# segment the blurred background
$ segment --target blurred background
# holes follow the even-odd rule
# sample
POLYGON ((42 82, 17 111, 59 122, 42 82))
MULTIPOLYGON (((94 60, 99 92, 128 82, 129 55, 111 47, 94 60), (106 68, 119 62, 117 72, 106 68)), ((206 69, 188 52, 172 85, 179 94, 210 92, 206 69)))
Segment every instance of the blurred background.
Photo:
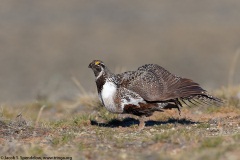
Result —
MULTIPOLYGON (((45 98, 50 101, 69 100, 76 98, 80 92, 74 83, 72 77, 78 80, 87 92, 95 92, 94 75, 87 65, 94 59, 101 59, 112 71, 129 70, 134 70, 141 65, 148 63, 157 63, 172 72, 183 77, 188 77, 199 83, 205 88, 211 90, 228 85, 229 71, 234 58, 240 47, 240 0, 209 0, 193 1, 187 0, 175 1, 171 0, 167 1, 163 0, 155 1, 151 0, 145 1, 133 0, 129 1, 95 0, 43 0, 39 1, 27 0, 1 0, 0 9, 0 103, 26 102, 40 98, 45 98)), ((236 64, 233 80, 233 84, 240 84, 240 60, 236 64)))

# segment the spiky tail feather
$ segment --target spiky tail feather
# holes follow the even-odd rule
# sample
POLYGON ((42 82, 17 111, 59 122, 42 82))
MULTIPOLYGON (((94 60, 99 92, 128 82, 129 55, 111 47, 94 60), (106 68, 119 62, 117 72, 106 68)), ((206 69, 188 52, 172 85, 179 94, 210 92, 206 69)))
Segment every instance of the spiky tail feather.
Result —
POLYGON ((188 96, 190 97, 179 98, 174 100, 174 102, 176 106, 177 107, 173 107, 178 109, 179 115, 181 115, 181 111, 180 108, 183 107, 182 103, 183 103, 188 106, 191 107, 189 104, 190 103, 194 105, 198 105, 196 106, 203 105, 212 105, 219 106, 223 104, 223 101, 220 99, 216 97, 210 95, 205 92, 203 94, 188 96))
POLYGON ((207 105, 214 105, 219 106, 223 104, 223 101, 222 100, 218 98, 208 94, 205 92, 204 94, 196 95, 195 95, 181 99, 183 101, 190 101, 195 104, 197 103, 195 102, 202 103, 203 103, 207 105))
POLYGON ((222 100, 211 95, 205 90, 197 83, 192 81, 192 80, 184 78, 180 78, 178 82, 170 86, 170 90, 173 90, 172 95, 174 102, 174 103, 180 107, 182 107, 182 103, 186 104, 187 106, 187 102, 191 103, 195 105, 200 104, 214 105, 218 106, 222 104, 223 102, 222 100))

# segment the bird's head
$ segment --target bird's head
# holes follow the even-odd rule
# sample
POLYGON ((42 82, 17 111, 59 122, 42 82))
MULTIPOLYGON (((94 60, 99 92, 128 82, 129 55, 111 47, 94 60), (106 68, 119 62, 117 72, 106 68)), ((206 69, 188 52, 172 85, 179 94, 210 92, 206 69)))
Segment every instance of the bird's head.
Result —
POLYGON ((104 64, 101 60, 93 60, 89 65, 88 67, 92 69, 95 75, 96 79, 97 79, 102 75, 108 75, 108 71, 109 72, 105 65, 104 64))

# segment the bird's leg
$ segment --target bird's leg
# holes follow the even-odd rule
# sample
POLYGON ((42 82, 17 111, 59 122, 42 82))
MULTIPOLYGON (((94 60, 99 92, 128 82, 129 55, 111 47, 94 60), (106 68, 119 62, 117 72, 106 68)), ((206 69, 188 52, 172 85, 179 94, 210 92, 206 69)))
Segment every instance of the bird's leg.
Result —
POLYGON ((138 130, 140 131, 144 129, 145 125, 146 116, 143 116, 139 117, 139 125, 138 130))

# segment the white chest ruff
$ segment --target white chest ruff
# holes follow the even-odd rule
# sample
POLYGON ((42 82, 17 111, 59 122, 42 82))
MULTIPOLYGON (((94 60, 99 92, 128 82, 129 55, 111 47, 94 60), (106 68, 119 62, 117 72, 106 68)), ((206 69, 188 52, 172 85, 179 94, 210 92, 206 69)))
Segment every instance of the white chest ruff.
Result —
POLYGON ((117 89, 116 85, 112 82, 106 81, 106 82, 103 86, 103 87, 102 91, 100 95, 102 97, 100 97, 104 106, 111 112, 116 112, 116 106, 114 100, 114 99, 116 95, 117 89))

